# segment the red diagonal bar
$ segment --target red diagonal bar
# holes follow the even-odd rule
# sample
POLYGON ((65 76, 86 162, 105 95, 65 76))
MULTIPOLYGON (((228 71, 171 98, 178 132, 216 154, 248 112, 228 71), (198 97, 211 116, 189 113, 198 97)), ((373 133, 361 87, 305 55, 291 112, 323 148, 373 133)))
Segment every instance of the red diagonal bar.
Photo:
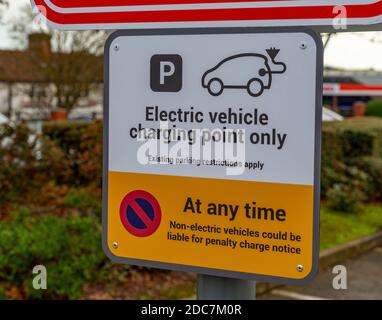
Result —
POLYGON ((148 227, 153 224, 153 221, 149 218, 147 214, 136 201, 136 200, 129 202, 129 205, 132 209, 137 215, 142 222, 148 227))

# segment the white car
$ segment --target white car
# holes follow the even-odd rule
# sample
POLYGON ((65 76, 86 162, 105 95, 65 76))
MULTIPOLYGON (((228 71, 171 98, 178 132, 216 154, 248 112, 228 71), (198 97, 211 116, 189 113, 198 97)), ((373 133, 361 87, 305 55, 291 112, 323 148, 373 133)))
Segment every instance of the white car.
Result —
POLYGON ((216 66, 206 71, 202 77, 202 87, 206 88, 212 96, 218 96, 222 94, 225 89, 246 89, 249 95, 256 97, 260 96, 265 90, 271 88, 273 74, 280 74, 286 72, 286 65, 282 62, 276 62, 275 58, 280 50, 272 48, 267 50, 268 56, 263 54, 255 53, 247 53, 234 55, 227 58, 218 63, 216 66))
POLYGON ((339 121, 343 121, 344 119, 344 117, 337 113, 333 111, 326 107, 323 107, 322 117, 322 121, 327 122, 339 121))
POLYGON ((0 113, 0 125, 6 124, 10 122, 8 118, 7 117, 0 113))

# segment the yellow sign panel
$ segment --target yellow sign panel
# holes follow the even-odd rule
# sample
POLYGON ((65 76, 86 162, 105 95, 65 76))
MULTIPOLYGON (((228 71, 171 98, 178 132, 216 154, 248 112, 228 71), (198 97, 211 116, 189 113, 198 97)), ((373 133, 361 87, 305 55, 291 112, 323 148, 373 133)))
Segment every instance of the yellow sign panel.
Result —
POLYGON ((311 216, 314 192, 313 187, 306 186, 221 180, 213 179, 192 178, 109 172, 108 235, 108 245, 113 255, 120 257, 131 257, 135 259, 231 271, 245 273, 267 274, 276 277, 303 279, 312 272, 312 236, 313 216, 311 216), (162 217, 159 228, 149 237, 138 237, 126 231, 120 219, 120 205, 126 195, 137 190, 146 190, 156 199, 161 207, 162 217), (113 248, 113 242, 118 243, 118 248, 113 248), (303 271, 298 270, 299 265, 303 266, 303 271), (281 196, 275 198, 275 193, 281 196))
POLYGON ((322 46, 315 34, 298 29, 290 33, 273 30, 230 29, 224 30, 197 30, 136 31, 117 33, 108 40, 106 52, 106 73, 107 107, 105 111, 105 146, 103 226, 105 251, 113 261, 163 268, 197 272, 207 274, 284 283, 302 283, 312 279, 317 269, 318 240, 320 128, 320 76, 322 65, 322 46), (237 72, 241 77, 250 67, 261 66, 256 77, 249 81, 248 87, 220 85, 237 72), (290 79, 301 79, 304 89, 290 79))

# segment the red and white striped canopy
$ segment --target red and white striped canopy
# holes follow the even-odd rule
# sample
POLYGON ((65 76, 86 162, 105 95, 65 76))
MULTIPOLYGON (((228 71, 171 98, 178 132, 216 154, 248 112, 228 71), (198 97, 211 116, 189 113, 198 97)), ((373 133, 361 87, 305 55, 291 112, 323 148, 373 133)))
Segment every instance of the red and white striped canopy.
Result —
POLYGON ((326 96, 377 96, 382 97, 382 85, 369 85, 357 84, 335 83, 325 83, 323 87, 323 95, 326 96))

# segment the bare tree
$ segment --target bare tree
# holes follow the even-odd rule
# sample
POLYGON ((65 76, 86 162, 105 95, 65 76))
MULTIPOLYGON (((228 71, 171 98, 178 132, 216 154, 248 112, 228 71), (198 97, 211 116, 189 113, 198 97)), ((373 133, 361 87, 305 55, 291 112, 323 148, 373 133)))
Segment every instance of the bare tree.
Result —
POLYGON ((8 0, 0 0, 0 23, 3 23, 2 19, 3 17, 4 10, 8 8, 9 4, 8 0))
POLYGON ((8 0, 0 0, 0 7, 5 8, 9 6, 9 4, 8 0))
POLYGON ((32 33, 42 33, 50 36, 52 49, 51 54, 43 56, 38 62, 45 74, 47 80, 53 89, 53 96, 52 103, 53 107, 63 108, 69 111, 74 107, 80 98, 86 96, 94 83, 102 81, 102 55, 104 43, 107 35, 106 31, 64 31, 52 30, 38 20, 33 14, 29 6, 23 9, 17 20, 11 23, 11 32, 14 39, 18 41, 20 47, 26 48, 28 41, 28 36, 32 33))
POLYGON ((327 33, 322 35, 324 50, 327 49, 328 46, 330 42, 334 37, 337 34, 335 33, 327 33))
POLYGON ((90 89, 93 84, 101 81, 102 73, 102 59, 99 54, 101 46, 103 48, 103 42, 101 33, 92 31, 80 32, 67 32, 53 31, 51 34, 56 47, 55 51, 51 56, 46 69, 48 77, 55 88, 56 107, 64 108, 70 111, 81 97, 88 95, 90 89))

